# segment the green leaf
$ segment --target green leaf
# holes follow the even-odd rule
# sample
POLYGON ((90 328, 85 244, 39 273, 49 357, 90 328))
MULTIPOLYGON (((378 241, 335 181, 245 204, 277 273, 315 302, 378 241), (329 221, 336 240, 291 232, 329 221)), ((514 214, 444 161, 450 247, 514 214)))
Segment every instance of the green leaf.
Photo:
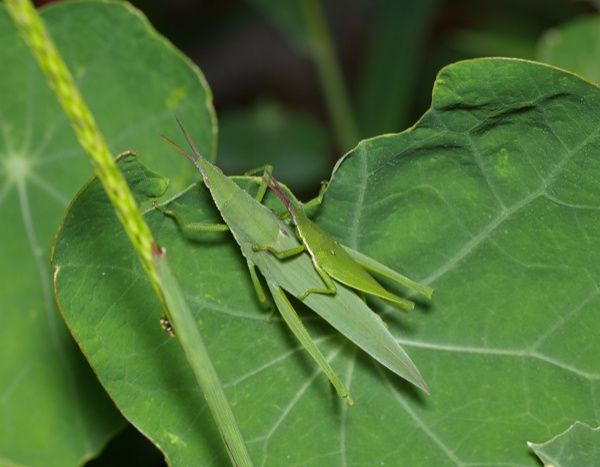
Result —
POLYGON ((596 15, 575 19, 547 32, 541 39, 538 49, 538 58, 546 63, 554 65, 576 73, 585 78, 595 83, 600 83, 600 70, 597 64, 600 59, 600 17, 596 15))
POLYGON ((563 467, 572 467, 597 465, 600 461, 600 428, 592 428, 584 423, 576 422, 565 431, 545 443, 538 444, 532 443, 528 443, 529 446, 546 466, 563 467))
POLYGON ((598 155, 600 136, 595 115, 600 104, 598 88, 570 74, 526 61, 489 59, 459 63, 442 70, 437 79, 431 109, 409 132, 367 140, 339 164, 318 221, 339 240, 435 288, 431 307, 404 320, 384 315, 393 330, 395 320, 403 329, 400 340, 430 386, 431 396, 424 404, 402 403, 383 418, 387 431, 412 434, 394 445, 406 465, 440 465, 455 463, 529 465, 532 461, 523 446, 533 436, 549 436, 576 419, 597 425, 598 412, 589 394, 594 392, 600 344, 596 335, 599 324, 597 284, 600 277, 598 155), (387 421, 395 413, 398 421, 387 421))
MULTIPOLYGON (((228 232, 184 234, 175 222, 154 211, 146 215, 153 231, 168 255, 192 306, 196 306, 200 326, 255 463, 273 465, 375 464, 402 465, 494 464, 538 465, 526 449, 526 440, 550 437, 576 420, 596 426, 598 415, 592 396, 597 378, 600 262, 599 173, 600 134, 595 116, 600 105, 600 90, 575 76, 543 65, 517 60, 488 59, 459 63, 443 70, 437 79, 430 111, 408 132, 366 140, 339 163, 316 221, 340 241, 409 276, 436 288, 431 302, 423 301, 407 316, 373 302, 429 384, 431 396, 424 396, 357 349, 314 314, 294 303, 312 336, 351 391, 356 405, 347 407, 277 315, 272 325, 265 324, 268 313, 258 305, 244 260, 228 232)), ((226 459, 215 428, 177 344, 159 328, 160 307, 124 239, 111 226, 114 221, 101 208, 99 199, 80 228, 95 235, 60 235, 55 252, 61 255, 58 291, 67 318, 102 381, 125 414, 166 452, 172 464, 217 465, 226 459)), ((185 195, 197 198, 197 217, 188 221, 221 222, 206 189, 193 186, 185 195)), ((92 196, 88 189, 79 196, 77 204, 92 196)))
MULTIPOLYGON (((0 207, 3 246, 0 256, 0 306, 3 320, 0 336, 5 350, 0 368, 0 388, 3 425, 0 429, 0 462, 49 466, 74 465, 94 456, 125 423, 107 397, 65 327, 54 301, 49 260, 53 236, 69 201, 92 173, 91 166, 76 140, 70 125, 7 14, 4 5, 0 5, 0 61, 7 65, 0 76, 3 92, 0 101, 0 207)), ((207 156, 215 155, 215 123, 210 93, 199 70, 153 30, 141 14, 125 3, 87 2, 60 4, 43 10, 43 18, 79 85, 115 155, 127 149, 143 150, 147 161, 174 179, 175 188, 186 186, 194 173, 186 163, 175 157, 164 157, 170 152, 161 146, 157 133, 173 124, 175 113, 198 124, 198 143, 207 156)))

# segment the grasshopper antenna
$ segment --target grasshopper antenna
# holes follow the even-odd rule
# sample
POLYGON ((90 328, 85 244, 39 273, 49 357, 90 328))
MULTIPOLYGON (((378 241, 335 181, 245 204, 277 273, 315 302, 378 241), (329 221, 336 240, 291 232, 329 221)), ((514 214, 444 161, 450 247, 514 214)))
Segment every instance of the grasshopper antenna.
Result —
POLYGON ((281 201, 288 209, 291 207, 292 203, 289 197, 285 193, 279 184, 270 171, 267 168, 265 171, 271 181, 263 177, 264 180, 267 185, 277 196, 281 201))

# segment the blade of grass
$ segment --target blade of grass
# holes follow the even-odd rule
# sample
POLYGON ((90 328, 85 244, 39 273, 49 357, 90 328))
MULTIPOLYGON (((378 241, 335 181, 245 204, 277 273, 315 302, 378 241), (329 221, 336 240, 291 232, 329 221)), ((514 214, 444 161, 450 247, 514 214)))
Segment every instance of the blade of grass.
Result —
POLYGON ((422 53, 425 46, 425 38, 438 7, 440 0, 425 0, 414 2, 391 0, 376 1, 374 19, 373 36, 369 47, 359 83, 357 97, 357 110, 360 117, 360 125, 364 138, 387 133, 398 132, 404 129, 410 124, 411 114, 417 94, 418 79, 422 79, 421 67, 422 53))
POLYGON ((319 0, 302 0, 301 4, 303 16, 313 53, 317 70, 338 144, 343 153, 356 146, 360 139, 360 135, 354 112, 350 102, 344 78, 337 58, 321 4, 319 0))

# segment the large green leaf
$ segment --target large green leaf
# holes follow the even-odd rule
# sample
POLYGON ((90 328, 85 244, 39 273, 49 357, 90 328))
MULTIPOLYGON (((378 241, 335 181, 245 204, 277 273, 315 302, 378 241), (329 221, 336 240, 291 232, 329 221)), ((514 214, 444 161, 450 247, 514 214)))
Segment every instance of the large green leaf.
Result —
POLYGON ((534 434, 554 434, 579 419, 596 425, 599 416, 591 395, 597 390, 599 345, 596 335, 599 323, 597 285, 599 277, 598 156, 600 136, 595 116, 600 103, 599 89, 569 74, 532 63, 513 60, 481 60, 452 65, 438 75, 431 109, 408 133, 366 141, 339 166, 320 220, 322 226, 342 240, 392 264, 407 265, 409 277, 422 278, 436 289, 433 304, 425 313, 410 315, 410 341, 401 340, 431 388, 431 396, 424 405, 402 404, 406 413, 395 432, 418 432, 399 443, 405 463, 442 464, 453 462, 524 464, 531 462, 524 442, 534 434), (356 179, 364 181, 358 191, 356 179))
POLYGON ((577 421, 565 431, 547 442, 538 444, 532 443, 528 443, 530 447, 543 462, 545 466, 554 467, 573 467, 598 465, 600 462, 600 427, 593 428, 577 421))
MULTIPOLYGON (((52 239, 69 201, 92 173, 91 166, 78 144, 68 121, 8 16, 4 7, 0 4, 0 63, 4 64, 0 79, 2 94, 0 101, 0 209, 3 247, 0 253, 0 307, 3 323, 0 332, 3 350, 0 368, 0 405, 3 422, 0 431, 0 462, 33 465, 75 465, 94 455, 123 423, 75 345, 56 308, 52 291, 52 273, 49 262, 52 239)), ((199 71, 184 57, 152 29, 143 16, 125 3, 64 3, 44 10, 43 17, 115 154, 127 149, 143 150, 147 161, 174 178, 184 171, 193 174, 184 160, 165 156, 157 132, 172 124, 174 112, 197 124, 201 137, 197 141, 207 156, 214 154, 215 123, 209 92, 199 71)))
MULTIPOLYGON (((436 289, 431 303, 421 303, 408 317, 374 303, 418 367, 432 392, 423 396, 361 352, 309 311, 300 314, 327 357, 348 385, 356 404, 348 408, 278 318, 269 326, 256 298, 242 256, 227 232, 184 234, 173 221, 152 210, 146 215, 160 243, 165 246, 191 302, 256 463, 270 465, 382 464, 395 465, 503 464, 537 465, 526 444, 528 440, 549 438, 578 420, 596 427, 600 418, 594 400, 598 378, 598 283, 600 279, 599 158, 600 134, 595 116, 600 105, 599 89, 574 76, 539 64, 515 60, 490 59, 459 63, 443 70, 437 79, 430 111, 408 132, 366 140, 339 163, 316 221, 339 240, 436 289)), ((66 317, 101 379, 126 415, 164 450, 174 464, 220 464, 226 459, 211 419, 176 343, 159 329, 160 307, 127 245, 102 203, 99 189, 93 184, 78 197, 72 209, 85 213, 85 222, 66 222, 57 244, 58 292, 66 317), (95 206, 81 211, 80 202, 95 206)), ((194 197, 199 220, 219 222, 219 216, 204 188, 191 188, 177 202, 194 197)))

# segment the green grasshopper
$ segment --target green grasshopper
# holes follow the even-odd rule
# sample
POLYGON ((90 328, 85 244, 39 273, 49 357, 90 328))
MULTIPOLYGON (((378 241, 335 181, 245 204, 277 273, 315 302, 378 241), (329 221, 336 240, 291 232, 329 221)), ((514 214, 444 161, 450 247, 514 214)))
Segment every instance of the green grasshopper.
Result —
MULTIPOLYGON (((385 276, 430 298, 433 290, 429 287, 417 283, 356 251, 341 245, 310 220, 297 200, 293 201, 284 191, 268 168, 265 172, 269 179, 263 179, 268 187, 277 195, 288 211, 296 227, 297 236, 302 242, 301 246, 285 251, 275 251, 268 246, 262 246, 257 249, 267 249, 280 259, 298 254, 305 250, 309 252, 315 269, 325 284, 327 288, 311 289, 297 298, 302 300, 312 293, 335 294, 337 290, 333 279, 359 291, 373 295, 399 306, 405 310, 414 309, 414 303, 389 292, 382 287, 366 270, 367 269, 385 276)), ((326 185, 324 185, 318 198, 319 204, 322 199, 326 185)))
MULTIPOLYGON (((303 247, 291 227, 260 202, 268 187, 261 179, 261 185, 255 198, 222 173, 218 168, 202 157, 182 123, 177 119, 180 126, 196 157, 191 156, 169 139, 161 135, 172 146, 195 164, 202 176, 204 183, 210 192, 214 202, 226 224, 189 224, 178 213, 156 206, 164 213, 176 219, 182 225, 194 230, 211 231, 230 230, 247 261, 251 278, 259 300, 263 304, 267 303, 266 296, 256 272, 257 267, 265 280, 277 307, 290 328, 328 377, 341 397, 348 397, 348 391, 308 334, 283 290, 297 297, 304 296, 303 302, 370 355, 397 374, 427 392, 427 387, 414 364, 387 329, 383 323, 354 292, 343 285, 339 285, 335 294, 310 294, 311 290, 322 288, 322 279, 316 272, 309 256, 299 254, 282 261, 275 257, 275 253, 289 251, 303 247)), ((170 322, 171 326, 176 329, 177 323, 170 322)))

